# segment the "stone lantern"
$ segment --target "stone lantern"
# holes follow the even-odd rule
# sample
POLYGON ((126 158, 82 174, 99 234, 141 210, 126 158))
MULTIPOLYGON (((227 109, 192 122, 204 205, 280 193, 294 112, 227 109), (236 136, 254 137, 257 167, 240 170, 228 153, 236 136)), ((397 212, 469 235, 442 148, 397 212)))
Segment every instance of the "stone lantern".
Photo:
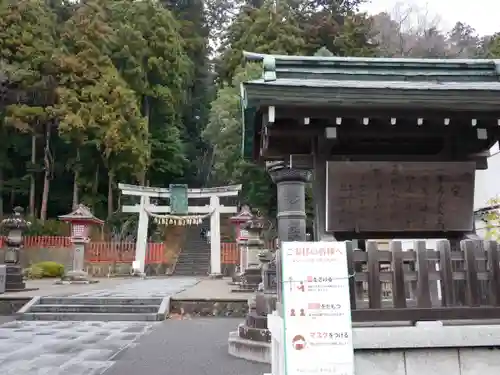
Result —
POLYGON ((86 283, 90 282, 88 275, 84 270, 85 260, 85 244, 89 242, 90 229, 92 225, 102 225, 105 223, 93 215, 89 208, 81 204, 75 210, 67 215, 58 216, 60 220, 69 223, 71 228, 71 240, 73 244, 73 255, 72 270, 66 273, 62 281, 75 282, 81 282, 86 283))
POLYGON ((230 222, 234 225, 236 241, 238 245, 239 255, 239 268, 235 272, 233 276, 233 282, 241 282, 240 276, 245 270, 247 262, 246 241, 248 240, 249 234, 248 230, 244 228, 244 224, 253 218, 253 215, 249 206, 244 204, 241 208, 240 212, 236 215, 230 218, 230 222))
POLYGON ((259 215, 255 215, 252 219, 243 224, 242 228, 247 231, 248 235, 244 241, 241 241, 242 245, 242 250, 245 254, 245 263, 241 266, 245 268, 241 273, 241 279, 240 288, 247 291, 256 291, 262 281, 262 265, 260 257, 261 252, 265 249, 265 241, 262 239, 263 231, 269 227, 270 221, 259 215))
POLYGON ((23 235, 32 223, 26 221, 23 215, 24 210, 20 207, 15 207, 12 215, 1 221, 0 226, 2 230, 7 236, 6 242, 7 248, 5 254, 4 262, 6 266, 6 282, 5 289, 7 292, 12 291, 19 291, 25 289, 25 284, 23 280, 22 269, 20 265, 20 259, 19 252, 23 244, 23 235))

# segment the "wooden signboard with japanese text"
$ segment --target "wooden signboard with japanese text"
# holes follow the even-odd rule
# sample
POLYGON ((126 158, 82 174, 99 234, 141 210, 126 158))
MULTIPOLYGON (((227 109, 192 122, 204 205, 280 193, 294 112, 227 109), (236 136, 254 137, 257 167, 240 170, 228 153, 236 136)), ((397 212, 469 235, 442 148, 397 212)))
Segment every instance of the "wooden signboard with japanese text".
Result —
POLYGON ((468 232, 473 230, 473 206, 475 163, 471 162, 327 162, 326 202, 327 218, 326 228, 328 232, 435 232, 442 231, 468 232))

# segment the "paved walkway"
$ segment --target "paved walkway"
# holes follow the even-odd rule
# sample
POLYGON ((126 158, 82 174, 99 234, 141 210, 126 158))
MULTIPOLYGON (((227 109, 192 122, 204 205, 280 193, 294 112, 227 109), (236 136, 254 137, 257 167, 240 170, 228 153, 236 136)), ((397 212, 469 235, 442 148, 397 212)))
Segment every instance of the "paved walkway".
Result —
MULTIPOLYGON (((136 339, 153 328, 159 327, 162 323, 138 322, 87 322, 33 321, 14 321, 0 325, 0 374, 5 375, 97 375, 101 374, 114 363, 113 358, 124 349, 133 344, 136 339)), ((100 298, 115 297, 165 297, 179 292, 196 284, 198 279, 186 277, 180 278, 172 277, 167 279, 128 280, 120 284, 116 284, 107 288, 85 290, 80 293, 68 292, 64 295, 71 296, 100 298)))
POLYGON ((191 320, 168 320, 158 325, 151 333, 140 338, 134 346, 122 352, 113 359, 117 362, 103 375, 134 375, 138 374, 157 375, 260 375, 270 372, 270 365, 249 362, 229 356, 227 342, 229 332, 235 330, 242 319, 221 318, 203 318, 191 320))

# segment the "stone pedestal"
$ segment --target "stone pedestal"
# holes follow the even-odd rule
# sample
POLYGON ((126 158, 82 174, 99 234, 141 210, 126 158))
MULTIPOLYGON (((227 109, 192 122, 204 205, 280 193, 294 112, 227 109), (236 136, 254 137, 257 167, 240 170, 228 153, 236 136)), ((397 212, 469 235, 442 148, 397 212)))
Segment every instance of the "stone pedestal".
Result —
MULTIPOLYGON (((230 334, 229 339, 229 354, 244 359, 266 363, 270 363, 271 355, 270 346, 271 336, 267 322, 267 315, 276 309, 278 303, 277 284, 277 271, 276 262, 279 257, 279 249, 276 253, 271 251, 264 251, 259 254, 259 259, 261 263, 261 277, 263 290, 256 293, 255 297, 249 303, 249 312, 244 322, 238 326, 238 331, 230 334)), ((278 232, 280 241, 306 241, 305 189, 305 184, 308 180, 310 174, 308 171, 292 169, 281 166, 270 171, 271 176, 277 185, 278 193, 278 232)))
POLYGON ((6 272, 5 291, 8 292, 22 291, 26 289, 25 283, 23 279, 22 267, 18 265, 14 264, 6 264, 6 272))
POLYGON ((259 259, 259 255, 264 249, 264 242, 261 237, 264 229, 266 227, 267 221, 261 217, 255 217, 243 225, 243 227, 247 232, 247 238, 240 243, 244 252, 246 262, 240 266, 242 270, 238 276, 239 280, 239 288, 232 291, 241 292, 256 291, 261 283, 262 279, 261 263, 259 259))
POLYGON ((84 271, 85 247, 86 241, 78 239, 73 239, 73 243, 74 247, 73 252, 73 259, 72 270, 66 272, 59 282, 55 282, 58 284, 86 284, 97 283, 98 281, 91 280, 91 279, 86 271, 84 271))
POLYGON ((5 291, 8 292, 21 291, 27 289, 23 279, 22 267, 20 266, 19 251, 23 243, 23 235, 31 223, 25 220, 23 216, 24 210, 20 207, 15 207, 12 215, 1 221, 0 226, 1 230, 7 232, 7 236, 6 240, 7 248, 5 254, 4 262, 6 267, 5 284, 5 291))

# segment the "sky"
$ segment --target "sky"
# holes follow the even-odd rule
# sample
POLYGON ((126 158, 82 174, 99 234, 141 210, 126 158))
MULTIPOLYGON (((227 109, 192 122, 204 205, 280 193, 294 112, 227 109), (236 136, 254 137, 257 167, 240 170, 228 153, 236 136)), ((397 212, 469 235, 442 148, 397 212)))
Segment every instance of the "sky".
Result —
POLYGON ((373 14, 385 11, 390 12, 398 3, 409 4, 415 4, 417 7, 426 9, 432 14, 439 15, 442 20, 442 25, 443 31, 448 31, 458 21, 467 23, 476 29, 480 35, 490 35, 500 31, 500 23, 499 19, 500 9, 500 1, 496 0, 477 0, 473 1, 463 0, 435 0, 431 2, 427 0, 413 0, 409 1, 393 0, 368 0, 371 2, 362 6, 361 10, 373 14))

